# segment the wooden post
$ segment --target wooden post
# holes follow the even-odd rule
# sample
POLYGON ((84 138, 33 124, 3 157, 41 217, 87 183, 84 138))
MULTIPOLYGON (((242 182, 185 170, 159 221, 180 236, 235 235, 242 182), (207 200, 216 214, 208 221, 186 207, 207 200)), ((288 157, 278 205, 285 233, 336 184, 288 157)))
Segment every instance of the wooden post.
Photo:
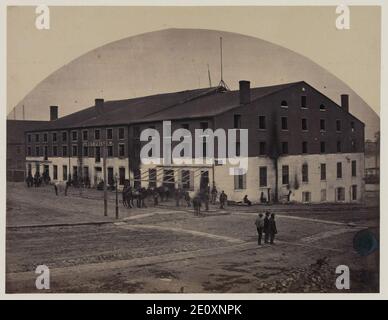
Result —
POLYGON ((104 188, 104 216, 107 216, 107 180, 106 160, 106 142, 105 140, 102 146, 103 152, 103 170, 104 188))
POLYGON ((116 200, 115 198, 116 202, 116 206, 115 209, 116 219, 120 218, 119 217, 119 213, 118 200, 118 183, 117 172, 115 175, 115 182, 116 200))

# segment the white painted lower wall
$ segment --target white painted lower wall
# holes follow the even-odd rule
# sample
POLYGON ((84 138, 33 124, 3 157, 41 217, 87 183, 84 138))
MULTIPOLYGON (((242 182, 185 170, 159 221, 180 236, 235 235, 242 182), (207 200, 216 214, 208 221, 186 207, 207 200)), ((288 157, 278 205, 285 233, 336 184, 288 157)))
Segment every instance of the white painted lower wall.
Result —
MULTIPOLYGON (((287 201, 287 194, 291 191, 290 201, 303 202, 319 203, 324 202, 362 202, 365 193, 364 174, 365 162, 363 153, 338 153, 334 154, 298 155, 285 156, 278 159, 278 201, 287 201), (282 185, 282 165, 289 165, 289 185, 282 185), (308 182, 302 182, 302 166, 305 162, 308 166, 308 182), (321 180, 321 163, 326 163, 326 180, 321 180), (338 188, 344 188, 344 199, 339 201, 336 194, 338 188), (337 162, 342 162, 342 178, 337 178, 337 162), (356 176, 352 176, 351 165, 352 160, 356 160, 356 176), (302 195, 308 191, 310 195, 309 199, 304 199, 302 195), (356 186, 356 194, 353 200, 352 186, 356 186)), ((259 202, 262 192, 266 199, 274 200, 276 184, 274 161, 267 157, 249 157, 248 162, 248 168, 243 189, 237 189, 235 183, 235 177, 229 174, 230 164, 218 165, 173 165, 169 166, 151 165, 141 165, 141 183, 142 187, 148 187, 149 169, 157 168, 157 186, 163 185, 163 169, 174 169, 174 175, 175 187, 182 183, 181 178, 181 170, 191 170, 191 194, 195 193, 199 188, 201 171, 208 171, 210 187, 213 182, 213 174, 216 187, 220 193, 223 189, 231 201, 241 201, 246 194, 252 202, 259 202), (259 167, 267 167, 267 186, 259 186, 259 167)), ((63 181, 63 164, 72 172, 74 166, 78 166, 78 157, 66 158, 56 157, 43 161, 43 157, 26 157, 27 163, 35 162, 41 164, 40 172, 42 173, 44 164, 49 165, 50 178, 53 179, 53 165, 57 165, 58 171, 58 181, 63 181)), ((133 172, 129 172, 128 158, 107 158, 107 168, 112 166, 114 174, 119 175, 119 167, 125 168, 125 179, 130 179, 133 185, 133 172)), ((96 163, 94 158, 84 158, 82 166, 88 167, 92 185, 103 177, 96 169, 98 167, 102 168, 102 162, 96 163)), ((32 164, 32 174, 35 175, 35 165, 32 164)))

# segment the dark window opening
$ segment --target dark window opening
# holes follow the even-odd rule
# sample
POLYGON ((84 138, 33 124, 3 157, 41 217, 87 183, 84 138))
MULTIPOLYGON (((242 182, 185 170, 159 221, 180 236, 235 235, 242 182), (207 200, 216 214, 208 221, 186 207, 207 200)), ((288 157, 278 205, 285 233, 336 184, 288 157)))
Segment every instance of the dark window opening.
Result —
POLYGON ((284 130, 288 130, 288 118, 286 117, 281 117, 281 129, 284 130))
POLYGON ((307 123, 307 119, 303 118, 302 121, 302 129, 303 131, 307 131, 308 129, 307 123))
POLYGON ((266 153, 266 142, 260 142, 259 145, 259 155, 265 155, 266 153))
POLYGON ((68 180, 68 172, 67 165, 63 165, 62 170, 63 175, 61 176, 63 176, 63 180, 66 181, 68 180))
POLYGON ((341 141, 337 141, 337 152, 342 152, 342 146, 341 141))
POLYGON ((283 165, 282 168, 282 184, 285 185, 289 184, 289 166, 287 165, 283 165))
POLYGON ((320 143, 320 151, 321 153, 325 153, 326 151, 326 143, 322 141, 320 143))
POLYGON ((284 154, 288 154, 288 142, 282 142, 282 153, 284 154))
POLYGON ((355 152, 356 150, 356 144, 355 140, 352 140, 351 143, 351 148, 352 152, 355 152))
POLYGON ((321 131, 325 131, 326 129, 325 123, 326 125, 325 119, 320 119, 320 129, 321 131))
POLYGON ((259 116, 259 129, 265 130, 266 128, 266 117, 264 116, 259 116))
POLYGON ((96 146, 95 149, 95 162, 100 162, 101 160, 101 148, 100 146, 96 146))
POLYGON ((267 167, 260 167, 259 170, 259 183, 260 187, 266 187, 267 185, 267 167))
POLYGON ((235 114, 234 117, 234 128, 236 129, 240 129, 241 127, 241 115, 237 114, 235 114))
POLYGON ((119 169, 119 183, 120 185, 124 185, 125 179, 125 168, 121 167, 119 169))
POLYGON ((107 139, 112 140, 113 138, 113 129, 112 128, 108 128, 107 131, 107 139))
POLYGON ((308 164, 303 164, 302 167, 302 182, 308 182, 309 178, 308 180, 308 164))
POLYGON ((124 128, 119 128, 118 137, 120 140, 124 139, 125 133, 124 128))
POLYGON ((107 156, 109 157, 113 157, 113 147, 114 146, 110 145, 108 146, 107 147, 107 156))
POLYGON ((352 200, 357 200, 357 185, 352 185, 352 190, 351 188, 352 192, 352 200))
POLYGON ((53 180, 57 180, 58 178, 58 169, 57 165, 53 165, 53 180))
POLYGON ((342 178, 342 164, 341 162, 337 162, 337 177, 338 179, 342 178))
POLYGON ((356 177, 357 175, 357 164, 356 160, 352 160, 351 165, 351 167, 352 177, 356 177))
POLYGON ((308 151, 307 143, 308 142, 304 141, 302 143, 302 153, 307 153, 308 151))
POLYGON ((301 96, 301 107, 303 108, 307 108, 307 97, 305 96, 301 96))
POLYGON ((100 130, 99 129, 95 129, 94 134, 94 136, 95 140, 99 140, 100 138, 100 130))
POLYGON ((181 177, 182 187, 184 190, 188 190, 191 189, 191 175, 189 170, 182 170, 181 173, 181 177))
POLYGON ((124 157, 125 155, 125 145, 123 144, 119 144, 119 157, 124 157))
POLYGON ((203 130, 206 130, 208 127, 208 122, 201 122, 200 124, 200 128, 203 130))
POLYGON ((58 150, 57 146, 53 146, 52 151, 53 156, 56 157, 58 156, 58 150))
POLYGON ((321 164, 320 169, 320 179, 322 180, 326 180, 326 164, 321 164))
POLYGON ((339 132, 341 131, 341 120, 336 120, 336 131, 339 132))

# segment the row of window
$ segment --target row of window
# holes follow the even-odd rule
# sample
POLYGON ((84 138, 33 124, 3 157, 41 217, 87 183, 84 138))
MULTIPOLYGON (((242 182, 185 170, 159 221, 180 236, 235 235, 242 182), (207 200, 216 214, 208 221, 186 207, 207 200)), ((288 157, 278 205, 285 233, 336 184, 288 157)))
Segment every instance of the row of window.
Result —
MULTIPOLYGON (((72 156, 74 157, 78 156, 89 157, 95 157, 96 161, 100 161, 100 159, 102 154, 100 146, 93 147, 83 146, 81 150, 77 145, 73 145, 71 149, 71 154, 68 153, 68 146, 62 146, 61 149, 62 153, 61 154, 62 157, 72 156)), ((43 156, 46 161, 49 155, 48 150, 48 146, 44 146, 43 149, 37 145, 35 148, 35 152, 34 156, 43 156)), ((125 144, 121 142, 118 146, 118 157, 125 157, 125 144)), ((108 145, 106 151, 107 149, 107 157, 113 157, 114 155, 113 145, 108 145)), ((51 156, 55 157, 59 156, 58 150, 58 146, 52 146, 52 151, 51 156)), ((27 156, 32 156, 32 151, 31 147, 27 147, 27 156)))
MULTIPOLYGON (((335 189, 335 201, 345 201, 345 188, 343 187, 339 187, 335 189)), ((307 203, 311 202, 311 192, 309 191, 303 191, 302 194, 302 202, 307 203)), ((351 188, 351 200, 356 201, 358 192, 357 191, 357 185, 352 185, 351 188)), ((327 201, 327 190, 325 189, 321 189, 320 192, 320 201, 327 201)))
MULTIPOLYGON (((118 174, 119 185, 123 185, 125 181, 125 174, 126 170, 125 167, 119 167, 119 176, 118 174)), ((70 173, 67 165, 62 165, 62 180, 67 181, 69 177, 70 173)), ((113 184, 114 180, 113 167, 108 167, 107 170, 108 175, 107 180, 109 184, 113 184)), ((89 179, 89 166, 83 166, 82 170, 82 176, 84 180, 89 179)), ((58 180, 58 166, 53 164, 52 176, 53 180, 58 180)), ((77 177, 79 173, 79 166, 73 166, 72 171, 72 178, 77 177)), ((95 172, 102 172, 102 167, 95 167, 95 172)), ((48 165, 44 165, 44 169, 48 174, 49 167, 48 165)), ((39 172, 41 167, 37 163, 36 167, 36 171, 39 172)), ((30 173, 32 168, 31 164, 28 164, 28 170, 30 173)))
MULTIPOLYGON (((246 189, 246 174, 239 175, 235 175, 234 186, 235 190, 246 189)), ((267 167, 262 165, 259 169, 259 187, 267 187, 267 167)), ((290 181, 289 166, 284 164, 281 168, 282 178, 281 183, 284 185, 289 185, 290 181)), ((309 169, 308 164, 303 164, 301 169, 302 171, 302 183, 309 183, 309 169)), ((343 179, 343 166, 342 162, 337 162, 336 167, 336 175, 337 179, 343 179)), ((325 163, 320 163, 320 181, 326 181, 326 173, 327 169, 325 163)), ((351 166, 351 176, 356 178, 357 174, 357 161, 352 159, 351 166)))
MULTIPOLYGON (((306 109, 308 108, 307 103, 307 96, 301 96, 300 107, 304 109, 306 109)), ((282 100, 280 104, 280 107, 284 108, 288 108, 289 105, 287 101, 286 100, 282 100)), ((326 111, 326 105, 322 103, 321 103, 319 107, 319 110, 322 111, 326 111)))
MULTIPOLYGON (((113 139, 114 128, 106 128, 106 139, 111 140, 113 139)), ((123 140, 125 137, 125 128, 121 127, 123 128, 118 128, 118 139, 123 140)), ((101 129, 94 129, 94 140, 101 140, 101 129)), ((89 138, 89 130, 82 130, 82 140, 86 142, 89 138)), ((67 142, 68 138, 68 132, 64 130, 61 134, 61 142, 67 142)), ((71 141, 78 141, 78 131, 71 131, 71 141)), ((52 142, 58 142, 58 132, 51 132, 52 142)), ((40 142, 40 138, 41 134, 38 133, 34 134, 35 138, 34 142, 40 142)), ((43 133, 42 136, 43 142, 48 142, 48 133, 43 133)), ((32 142, 32 134, 27 134, 27 142, 30 143, 32 142)))
MULTIPOLYGON (((267 129, 267 125, 266 116, 260 115, 259 114, 258 123, 258 128, 261 130, 265 130, 267 129)), ((281 130, 288 130, 289 128, 288 121, 288 117, 284 116, 280 117, 281 123, 281 130)), ((308 125, 308 119, 306 118, 302 118, 301 121, 301 130, 304 131, 308 131, 309 126, 308 125)), ((320 119, 320 131, 326 131, 326 119, 320 119)), ((341 133, 342 129, 342 121, 338 119, 336 121, 336 131, 341 133)), ((355 130, 355 125, 354 121, 351 121, 350 124, 351 131, 354 132, 355 130)), ((236 122, 236 117, 235 119, 235 128, 241 128, 241 118, 237 124, 236 122)))
MULTIPOLYGON (((267 144, 265 141, 261 141, 260 143, 259 141, 259 155, 267 155, 267 144)), ((283 141, 282 143, 281 141, 281 153, 284 154, 288 154, 289 152, 289 144, 287 141, 283 141)), ((302 141, 301 146, 301 154, 305 154, 309 152, 309 145, 307 141, 302 141)), ((320 153, 326 153, 326 142, 322 141, 320 143, 320 153)), ((343 148, 342 147, 342 143, 341 141, 337 141, 336 146, 336 152, 342 152, 343 148)), ((351 140, 350 145, 351 143, 351 151, 353 152, 357 151, 356 145, 356 141, 355 140, 351 140)))

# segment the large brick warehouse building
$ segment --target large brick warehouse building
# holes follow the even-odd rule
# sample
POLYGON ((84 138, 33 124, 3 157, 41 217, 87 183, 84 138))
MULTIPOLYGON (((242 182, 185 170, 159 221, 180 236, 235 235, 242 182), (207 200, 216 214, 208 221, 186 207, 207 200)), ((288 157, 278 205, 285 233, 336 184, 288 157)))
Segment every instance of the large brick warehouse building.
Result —
POLYGON ((32 173, 47 171, 52 179, 60 181, 76 177, 88 177, 92 185, 96 185, 103 177, 103 156, 106 156, 107 179, 110 184, 116 176, 120 185, 129 180, 133 186, 151 187, 164 184, 173 187, 179 186, 194 192, 205 184, 215 184, 218 190, 225 190, 230 200, 241 201, 245 194, 254 202, 264 201, 329 202, 359 202, 363 200, 364 188, 364 124, 349 113, 349 95, 341 95, 341 107, 304 81, 266 87, 250 88, 249 81, 240 81, 240 90, 231 91, 221 87, 185 91, 117 101, 105 101, 97 98, 93 107, 57 119, 57 107, 51 107, 51 120, 38 129, 25 132, 26 146, 26 170, 32 173), (218 162, 216 153, 213 163, 197 165, 143 165, 140 161, 141 140, 140 135, 143 129, 153 128, 161 132, 163 121, 171 121, 171 129, 185 128, 194 134, 194 129, 248 129, 248 161, 248 172, 237 176, 229 175, 229 164, 218 162))

